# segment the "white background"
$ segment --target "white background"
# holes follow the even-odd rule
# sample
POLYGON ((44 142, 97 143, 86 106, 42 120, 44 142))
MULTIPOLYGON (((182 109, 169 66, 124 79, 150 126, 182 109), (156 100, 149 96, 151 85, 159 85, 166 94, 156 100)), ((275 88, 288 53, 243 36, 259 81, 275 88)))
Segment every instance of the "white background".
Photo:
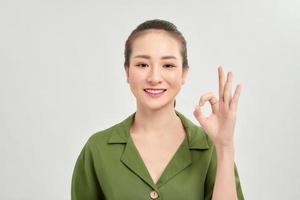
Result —
MULTIPOLYGON (((176 109, 197 123, 192 113, 202 93, 211 91, 218 95, 217 65, 222 64, 226 72, 232 71, 234 76, 234 86, 241 82, 242 90, 239 105, 237 125, 235 130, 236 160, 244 193, 246 199, 265 200, 300 199, 299 126, 299 118, 300 86, 299 82, 300 32, 300 0, 274 0, 182 1, 177 3, 173 0, 157 1, 144 0, 126 1, 78 1, 54 0, 44 1, 0 0, 0 7, 0 188, 0 200, 39 200, 70 199, 70 186, 73 169, 80 151, 86 141, 93 133, 116 124, 135 111, 135 99, 131 92, 127 83, 123 67, 125 42, 131 31, 139 24, 149 19, 159 18, 174 22, 187 40, 190 69, 187 82, 178 95, 176 109)), ((205 105, 206 113, 210 112, 209 106, 205 105)))

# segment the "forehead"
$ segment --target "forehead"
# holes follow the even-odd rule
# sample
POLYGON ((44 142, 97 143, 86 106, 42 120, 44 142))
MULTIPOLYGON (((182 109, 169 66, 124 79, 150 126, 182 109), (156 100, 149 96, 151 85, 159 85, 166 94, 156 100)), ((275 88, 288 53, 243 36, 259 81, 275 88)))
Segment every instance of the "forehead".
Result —
POLYGON ((168 55, 169 56, 174 56, 178 58, 180 58, 180 50, 181 46, 179 41, 175 37, 163 30, 157 30, 154 29, 150 30, 144 31, 133 40, 132 45, 132 53, 131 57, 135 57, 135 56, 140 54, 147 55, 155 57, 160 57, 168 55))

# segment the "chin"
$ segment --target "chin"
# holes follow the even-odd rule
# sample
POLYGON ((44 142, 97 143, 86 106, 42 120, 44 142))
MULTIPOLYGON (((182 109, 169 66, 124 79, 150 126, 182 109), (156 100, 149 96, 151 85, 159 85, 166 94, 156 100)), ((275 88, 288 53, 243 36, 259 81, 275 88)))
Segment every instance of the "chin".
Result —
MULTIPOLYGON (((163 108, 168 106, 169 103, 164 101, 165 102, 160 101, 162 102, 147 102, 141 103, 141 106, 145 109, 155 110, 159 110, 163 108)), ((173 104, 172 105, 173 107, 173 104)))

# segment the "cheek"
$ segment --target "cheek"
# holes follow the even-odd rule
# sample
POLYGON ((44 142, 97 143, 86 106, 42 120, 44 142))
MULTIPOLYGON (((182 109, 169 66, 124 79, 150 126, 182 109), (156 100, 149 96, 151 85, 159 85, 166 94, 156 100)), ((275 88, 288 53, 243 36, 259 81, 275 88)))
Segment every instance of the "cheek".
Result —
POLYGON ((180 87, 182 82, 182 78, 180 74, 175 73, 171 75, 168 77, 168 79, 170 84, 173 85, 174 88, 176 88, 180 87))
POLYGON ((142 73, 137 73, 136 71, 132 71, 129 73, 129 77, 131 85, 131 86, 135 88, 135 87, 142 86, 144 85, 142 84, 144 81, 144 77, 142 73))

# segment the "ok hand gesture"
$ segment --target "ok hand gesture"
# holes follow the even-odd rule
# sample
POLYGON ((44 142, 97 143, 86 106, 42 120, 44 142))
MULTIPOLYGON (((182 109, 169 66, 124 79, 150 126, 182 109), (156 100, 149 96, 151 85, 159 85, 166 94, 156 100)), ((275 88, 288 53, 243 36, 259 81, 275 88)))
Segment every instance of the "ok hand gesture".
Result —
POLYGON ((193 113, 199 123, 204 130, 217 147, 233 147, 233 137, 234 129, 236 121, 236 115, 238 102, 241 91, 241 84, 237 85, 233 96, 232 98, 231 92, 231 88, 233 77, 232 72, 228 72, 226 83, 224 79, 224 73, 221 65, 218 67, 219 85, 219 100, 210 92, 207 93, 201 96, 199 103, 195 108, 193 113), (201 106, 205 105, 206 100, 210 102, 212 110, 212 112, 207 118, 201 111, 201 106))

